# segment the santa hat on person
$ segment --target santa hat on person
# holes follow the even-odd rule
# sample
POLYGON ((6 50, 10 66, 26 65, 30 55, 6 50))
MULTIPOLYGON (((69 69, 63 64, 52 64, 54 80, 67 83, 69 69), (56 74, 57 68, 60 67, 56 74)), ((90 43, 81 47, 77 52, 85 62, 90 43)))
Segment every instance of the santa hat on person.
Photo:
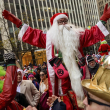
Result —
POLYGON ((17 69, 17 72, 20 72, 22 76, 22 80, 24 75, 25 74, 23 70, 21 69, 17 69))
POLYGON ((62 18, 64 18, 68 19, 68 14, 66 13, 57 13, 53 15, 50 20, 51 25, 53 25, 53 23, 54 23, 58 20, 62 18))
POLYGON ((101 42, 101 44, 107 44, 107 41, 104 39, 102 39, 101 42))

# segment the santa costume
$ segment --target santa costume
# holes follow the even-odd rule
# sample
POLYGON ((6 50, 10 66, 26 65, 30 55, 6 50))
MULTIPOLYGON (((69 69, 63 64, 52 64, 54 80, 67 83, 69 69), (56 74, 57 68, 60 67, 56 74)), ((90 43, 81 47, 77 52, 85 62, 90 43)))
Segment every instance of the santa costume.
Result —
MULTIPOLYGON (((68 20, 68 14, 66 13, 58 13, 54 15, 53 15, 50 21, 52 26, 51 27, 48 31, 47 34, 43 33, 43 31, 38 29, 32 29, 29 25, 25 24, 22 27, 19 33, 18 38, 18 39, 22 41, 38 47, 45 48, 46 48, 47 63, 48 69, 48 73, 49 89, 49 93, 50 95, 54 94, 58 96, 61 96, 62 99, 66 105, 66 109, 68 110, 72 110, 73 109, 71 105, 70 101, 67 95, 67 92, 72 88, 78 97, 82 97, 84 96, 81 84, 81 74, 78 68, 78 66, 76 62, 76 56, 80 58, 85 55, 83 53, 83 48, 86 47, 90 46, 96 43, 102 39, 109 34, 109 33, 103 24, 102 21, 100 21, 94 26, 89 30, 88 29, 78 28, 71 24, 59 25, 58 24, 57 20, 64 18, 68 20), (58 79, 60 78, 56 75, 54 70, 52 66, 50 65, 49 60, 53 58, 55 55, 55 49, 56 49, 62 53, 63 61, 69 73, 69 75, 65 78, 64 78, 58 79), (70 81, 71 79, 71 83, 70 85, 70 81)), ((16 24, 17 28, 18 27, 22 24, 19 22, 15 23, 15 21, 12 21, 5 16, 5 12, 4 11, 3 16, 7 19, 16 24)))
MULTIPOLYGON (((50 95, 54 94, 58 96, 63 96, 63 100, 67 107, 67 110, 72 110, 70 102, 66 95, 67 93, 71 88, 69 77, 63 79, 59 79, 56 75, 52 66, 50 65, 49 60, 53 58, 55 55, 54 50, 54 46, 53 44, 55 41, 53 43, 49 35, 51 33, 44 34, 43 31, 37 29, 33 29, 29 26, 26 24, 24 24, 19 33, 18 38, 18 39, 35 46, 43 48, 46 48, 47 61, 48 69, 49 88, 49 91, 50 95)), ((84 55, 83 52, 83 47, 87 47, 92 45, 96 43, 101 39, 108 35, 109 33, 106 29, 104 25, 103 25, 101 21, 98 22, 98 23, 89 30, 86 29, 86 30, 78 33, 78 34, 80 33, 79 38, 79 45, 78 57, 82 57, 84 55)), ((77 62, 72 62, 71 59, 66 59, 68 56, 69 55, 63 57, 66 57, 63 59, 68 61, 64 61, 66 66, 67 62, 69 62, 71 61, 70 67, 66 67, 68 68, 66 69, 71 68, 69 69, 74 68, 69 72, 73 71, 73 75, 75 76, 75 72, 76 74, 77 72, 76 79, 81 77, 81 75, 77 73, 80 73, 77 66, 72 66, 77 64, 75 63, 77 62), (76 68, 76 71, 73 70, 76 68)), ((68 16, 64 13, 60 13, 56 15, 54 15, 53 19, 53 23, 51 22, 52 25, 57 22, 58 19, 63 18, 67 18, 68 20, 68 16)), ((66 47, 64 51, 67 55, 68 54, 70 54, 71 49, 75 48, 73 47, 71 48, 66 50, 66 47)), ((72 85, 75 86, 77 86, 76 81, 74 84, 75 79, 73 79, 72 85)), ((82 94, 82 93, 80 89, 78 91, 82 94)), ((59 40, 59 44, 61 43, 59 40)), ((71 73, 70 77, 71 79, 71 75, 72 75, 71 73)), ((59 35, 58 37, 60 37, 59 35)), ((77 41, 76 43, 78 43, 77 41)), ((72 82, 72 79, 71 80, 72 82)))
POLYGON ((107 55, 110 55, 109 51, 110 53, 110 46, 108 45, 106 40, 104 39, 102 39, 101 42, 101 44, 98 50, 98 51, 101 56, 105 55, 109 56, 107 55))

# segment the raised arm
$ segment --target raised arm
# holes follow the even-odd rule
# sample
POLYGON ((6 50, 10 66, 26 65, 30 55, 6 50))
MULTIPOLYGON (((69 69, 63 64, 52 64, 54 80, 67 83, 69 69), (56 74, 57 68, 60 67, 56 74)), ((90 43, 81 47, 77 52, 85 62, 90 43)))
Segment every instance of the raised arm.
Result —
POLYGON ((5 9, 2 13, 2 16, 6 19, 10 21, 15 24, 17 28, 18 28, 22 27, 19 33, 18 38, 20 40, 26 43, 28 43, 35 46, 43 48, 46 48, 46 34, 45 34, 40 30, 36 29, 32 29, 32 28, 25 24, 22 26, 22 24, 21 20, 8 11, 6 10, 5 9))
POLYGON ((110 6, 108 9, 108 4, 105 5, 107 6, 105 6, 103 14, 100 19, 101 21, 98 22, 97 25, 93 26, 90 30, 86 29, 84 34, 81 35, 80 39, 80 43, 82 47, 87 47, 92 45, 96 43, 102 39, 109 34, 109 33, 105 27, 104 25, 110 17, 110 6))
POLYGON ((105 27, 100 20, 97 24, 98 25, 96 25, 92 27, 91 28, 90 30, 86 29, 84 33, 84 34, 81 35, 80 40, 80 45, 83 47, 87 47, 92 45, 98 42, 102 39, 109 34, 109 33, 105 27))

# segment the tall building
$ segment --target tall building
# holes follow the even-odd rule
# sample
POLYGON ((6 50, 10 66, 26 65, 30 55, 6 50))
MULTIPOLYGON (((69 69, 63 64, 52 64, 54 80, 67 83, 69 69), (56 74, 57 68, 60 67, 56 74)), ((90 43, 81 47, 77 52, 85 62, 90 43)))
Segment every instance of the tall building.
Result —
POLYGON ((96 0, 83 0, 84 13, 86 21, 86 25, 89 26, 94 26, 96 23, 97 25, 97 23, 99 20, 98 11, 97 4, 96 0))
MULTIPOLYGON (((96 2, 96 0, 0 0, 2 10, 3 9, 5 9, 9 11, 19 18, 20 19, 21 19, 23 23, 27 23, 28 24, 33 28, 44 30, 44 32, 51 26, 50 22, 50 18, 56 13, 61 12, 67 12, 69 16, 69 22, 75 24, 76 26, 80 26, 86 28, 89 26, 95 25, 97 22, 99 18, 98 17, 98 13, 96 9, 97 9, 96 2)), ((13 38, 16 42, 17 40, 17 34, 18 30, 14 24, 8 21, 7 22, 7 28, 11 38, 13 38)), ((19 43, 19 52, 20 54, 25 51, 32 49, 38 49, 38 48, 22 42, 17 42, 16 45, 19 43)), ((2 40, 6 37, 2 34, 1 33, 1 38, 2 40)), ((0 16, 2 12, 3 11, 0 11, 0 16)), ((2 33, 2 31, 0 32, 2 33)))
MULTIPOLYGON (((110 0, 97 0, 98 11, 99 13, 99 17, 101 17, 103 13, 105 5, 107 4, 105 3, 108 3, 108 7, 110 7, 110 0)), ((110 32, 110 18, 107 22, 106 26, 109 32, 110 32)), ((110 45, 110 35, 105 38, 108 42, 110 45)))

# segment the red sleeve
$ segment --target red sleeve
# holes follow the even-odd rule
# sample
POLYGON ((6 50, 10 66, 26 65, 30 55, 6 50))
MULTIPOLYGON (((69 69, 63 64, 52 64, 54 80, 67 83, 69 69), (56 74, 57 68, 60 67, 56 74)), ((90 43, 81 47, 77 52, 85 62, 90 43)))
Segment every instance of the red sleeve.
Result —
POLYGON ((86 29, 84 33, 84 35, 83 33, 80 37, 80 46, 83 47, 87 47, 92 45, 96 43, 101 40, 101 39, 105 37, 104 35, 98 27, 96 24, 95 26, 93 26, 90 30, 86 29))
POLYGON ((24 34, 22 38, 23 42, 25 42, 32 45, 42 48, 46 48, 46 34, 43 33, 43 31, 37 29, 33 29, 30 27, 28 27, 28 28, 24 34))
POLYGON ((101 44, 98 50, 98 52, 101 52, 102 51, 101 46, 102 48, 101 44))
POLYGON ((17 70, 16 66, 8 66, 6 72, 6 74, 4 83, 3 87, 3 91, 0 95, 0 110, 1 110, 8 106, 14 98, 16 94, 17 82, 17 74, 16 70, 17 70), (12 82, 13 80, 13 84, 12 82))

